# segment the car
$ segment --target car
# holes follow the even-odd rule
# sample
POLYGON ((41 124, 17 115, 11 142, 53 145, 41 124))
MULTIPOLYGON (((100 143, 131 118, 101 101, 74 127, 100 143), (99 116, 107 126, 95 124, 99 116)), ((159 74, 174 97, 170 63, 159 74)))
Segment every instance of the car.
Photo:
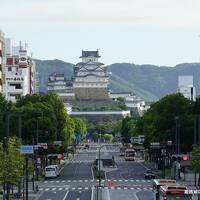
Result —
POLYGON ((156 176, 151 170, 147 170, 144 174, 145 179, 155 179, 156 177, 156 176))
POLYGON ((84 149, 89 149, 89 145, 87 143, 84 147, 84 149))

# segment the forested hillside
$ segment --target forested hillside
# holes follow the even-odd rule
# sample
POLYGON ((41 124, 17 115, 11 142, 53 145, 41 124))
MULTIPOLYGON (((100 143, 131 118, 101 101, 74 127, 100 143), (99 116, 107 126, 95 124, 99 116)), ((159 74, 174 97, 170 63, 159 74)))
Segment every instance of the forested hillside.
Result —
MULTIPOLYGON (((112 73, 109 74, 111 79, 109 88, 114 91, 131 91, 135 93, 146 100, 150 101, 154 101, 167 94, 173 93, 177 90, 178 82, 178 75, 194 75, 194 84, 196 87, 197 93, 199 94, 200 83, 199 79, 200 75, 200 63, 190 63, 180 64, 174 67, 162 67, 151 65, 138 65, 127 63, 116 63, 108 66, 108 71, 112 73)), ((64 73, 69 80, 73 74, 73 64, 69 63, 59 60, 46 60, 42 61, 40 60, 36 60, 36 64, 39 74, 40 92, 46 92, 46 88, 48 76, 53 72, 60 73, 64 73)))

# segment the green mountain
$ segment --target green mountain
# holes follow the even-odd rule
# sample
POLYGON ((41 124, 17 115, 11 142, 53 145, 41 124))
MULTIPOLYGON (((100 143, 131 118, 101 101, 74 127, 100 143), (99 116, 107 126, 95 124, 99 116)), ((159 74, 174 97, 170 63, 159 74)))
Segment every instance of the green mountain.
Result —
MULTIPOLYGON (((108 70, 110 73, 110 77, 111 79, 109 87, 112 91, 131 91, 148 101, 154 101, 167 94, 171 93, 176 92, 178 83, 178 75, 193 75, 194 79, 194 84, 196 88, 198 95, 199 93, 198 88, 200 88, 200 82, 199 78, 200 72, 200 63, 187 63, 176 65, 175 67, 171 67, 148 65, 138 65, 127 63, 116 63, 108 66, 108 70)), ((40 86, 39 88, 40 92, 46 92, 47 81, 50 74, 54 72, 59 73, 63 73, 69 80, 73 75, 73 64, 69 63, 59 60, 46 60, 42 61, 40 60, 36 60, 36 68, 38 72, 39 76, 39 82, 40 86)))

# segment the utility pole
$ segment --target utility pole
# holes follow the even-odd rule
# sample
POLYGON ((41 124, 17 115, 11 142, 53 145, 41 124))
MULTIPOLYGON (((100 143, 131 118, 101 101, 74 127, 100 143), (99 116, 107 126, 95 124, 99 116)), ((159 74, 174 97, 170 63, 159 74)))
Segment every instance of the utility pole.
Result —
POLYGON ((25 165, 25 170, 26 184, 26 198, 24 199, 28 200, 28 156, 26 156, 25 160, 26 158, 25 165))
POLYGON ((175 150, 176 154, 180 154, 180 130, 179 117, 177 117, 179 116, 175 117, 175 125, 176 129, 175 140, 175 150))

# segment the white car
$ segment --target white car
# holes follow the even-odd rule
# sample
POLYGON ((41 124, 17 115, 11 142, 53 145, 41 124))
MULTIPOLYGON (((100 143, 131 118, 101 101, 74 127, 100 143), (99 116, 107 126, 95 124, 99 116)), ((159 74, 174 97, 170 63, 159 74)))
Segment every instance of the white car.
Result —
POLYGON ((45 168, 45 178, 56 178, 59 174, 59 167, 56 165, 50 165, 46 167, 45 168))

